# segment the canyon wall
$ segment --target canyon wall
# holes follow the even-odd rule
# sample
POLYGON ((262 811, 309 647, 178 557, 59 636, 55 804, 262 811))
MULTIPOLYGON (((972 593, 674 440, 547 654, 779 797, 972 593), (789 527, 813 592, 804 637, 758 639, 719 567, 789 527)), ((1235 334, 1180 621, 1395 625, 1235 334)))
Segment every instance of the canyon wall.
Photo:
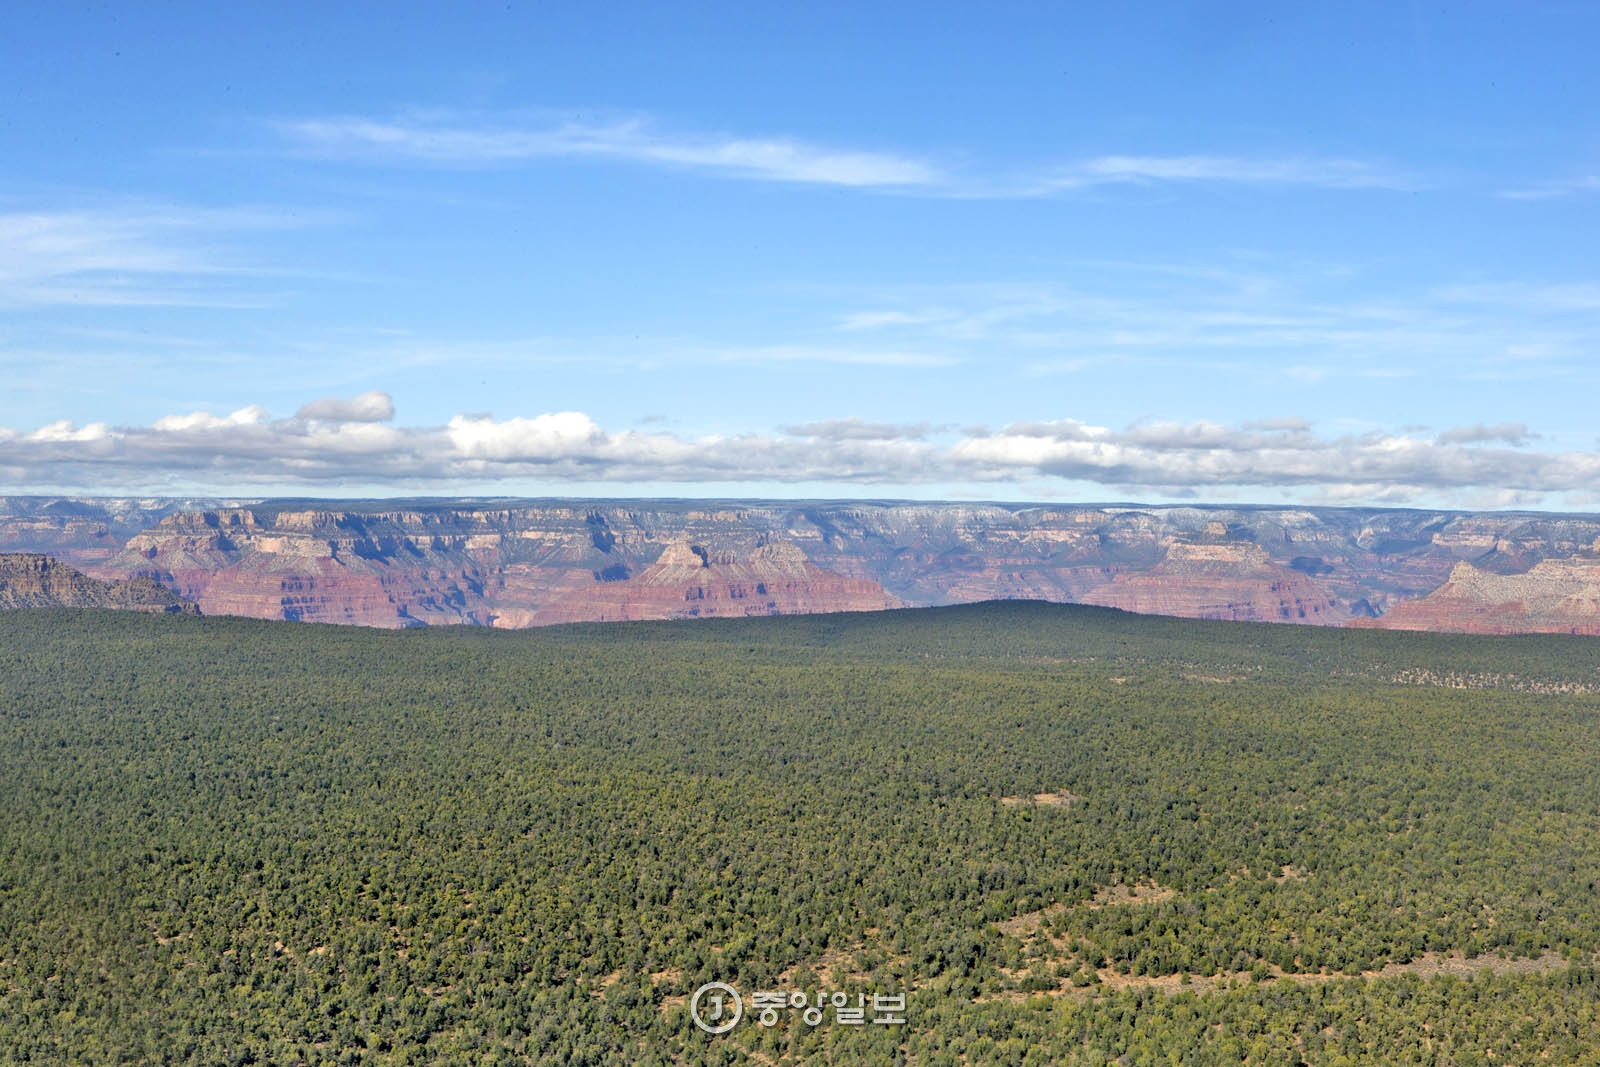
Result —
POLYGON ((1503 590, 1459 581, 1443 594, 1462 562, 1488 577, 1538 576, 1545 562, 1594 559, 1600 548, 1600 516, 1375 509, 855 502, 453 499, 402 501, 197 501, 0 498, 0 548, 51 553, 103 579, 150 578, 200 605, 203 612, 394 627, 448 624, 523 626, 556 622, 875 609, 1018 598, 1087 603, 1194 617, 1328 624, 1449 626, 1448 618, 1492 617, 1502 629, 1553 627, 1577 608, 1545 608, 1537 596, 1505 596, 1492 611, 1478 610, 1503 590))
POLYGON ((1501 575, 1481 570, 1467 562, 1457 564, 1444 584, 1424 597, 1399 603, 1383 617, 1360 622, 1374 628, 1502 634, 1537 632, 1600 635, 1600 556, 1542 560, 1525 573, 1501 575))
POLYGON ((1078 598, 1083 602, 1141 613, 1236 621, 1288 622, 1338 626, 1350 620, 1357 609, 1342 600, 1325 582, 1284 564, 1275 563, 1260 545, 1245 542, 1202 544, 1178 542, 1171 545, 1162 561, 1144 571, 1120 574, 1078 598))

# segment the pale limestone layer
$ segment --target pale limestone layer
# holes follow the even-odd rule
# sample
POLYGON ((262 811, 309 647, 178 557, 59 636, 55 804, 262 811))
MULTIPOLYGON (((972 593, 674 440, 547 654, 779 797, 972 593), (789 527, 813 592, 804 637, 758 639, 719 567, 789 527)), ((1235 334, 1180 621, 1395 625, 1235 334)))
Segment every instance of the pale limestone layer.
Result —
POLYGON ((1445 583, 1427 596, 1398 604, 1382 618, 1365 623, 1378 628, 1510 634, 1528 632, 1600 635, 1600 559, 1589 557, 1544 560, 1522 574, 1501 575, 1480 570, 1467 563, 1456 564, 1445 583))

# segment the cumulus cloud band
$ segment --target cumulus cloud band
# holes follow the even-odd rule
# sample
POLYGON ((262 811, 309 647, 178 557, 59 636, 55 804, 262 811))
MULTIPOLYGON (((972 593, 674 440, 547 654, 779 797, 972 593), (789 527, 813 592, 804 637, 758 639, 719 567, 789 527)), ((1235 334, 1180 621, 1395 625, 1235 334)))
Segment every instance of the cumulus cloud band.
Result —
POLYGON ((169 415, 143 427, 55 422, 30 431, 0 428, 0 481, 18 489, 45 486, 101 491, 180 485, 228 490, 239 485, 447 487, 459 482, 714 483, 879 485, 1004 484, 1056 479, 1167 493, 1205 489, 1319 489, 1334 494, 1358 489, 1370 499, 1392 500, 1426 492, 1475 490, 1526 503, 1529 494, 1591 492, 1600 486, 1600 452, 1551 452, 1525 447, 1536 435, 1520 424, 1455 428, 1432 437, 1387 433, 1326 437, 1298 418, 1265 418, 1236 427, 1201 421, 1144 423, 1118 430, 1073 420, 1011 424, 997 430, 874 423, 851 417, 790 426, 770 434, 689 437, 666 432, 608 431, 584 413, 572 411, 499 419, 484 415, 458 415, 442 426, 397 426, 389 394, 375 390, 351 399, 323 398, 304 404, 293 418, 276 418, 255 404, 222 416, 203 412, 169 415))

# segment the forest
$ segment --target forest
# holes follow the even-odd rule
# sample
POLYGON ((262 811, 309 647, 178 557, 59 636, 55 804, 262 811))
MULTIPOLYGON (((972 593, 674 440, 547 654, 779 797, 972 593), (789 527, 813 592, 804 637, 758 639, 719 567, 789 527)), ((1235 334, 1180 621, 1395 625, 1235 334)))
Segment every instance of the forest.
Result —
POLYGON ((459 627, 389 632, 235 619, 49 609, 0 613, 0 1064, 995 1064, 1594 1064, 1600 1044, 1600 647, 1593 638, 1459 636, 1198 622, 1022 602, 859 614, 496 631, 459 627), (850 1025, 785 1007, 770 1026, 749 1008, 757 990, 859 1002, 904 998, 903 1022, 850 1025), (746 1017, 724 1034, 696 1026, 689 998, 713 980, 740 991, 746 1017))

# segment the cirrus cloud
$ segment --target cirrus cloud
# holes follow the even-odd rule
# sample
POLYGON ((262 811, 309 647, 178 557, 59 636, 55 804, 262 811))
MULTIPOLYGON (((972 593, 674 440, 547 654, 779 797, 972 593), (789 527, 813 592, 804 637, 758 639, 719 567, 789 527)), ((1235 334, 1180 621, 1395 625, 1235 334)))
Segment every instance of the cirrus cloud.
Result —
POLYGON ((898 155, 820 147, 789 138, 763 138, 666 135, 639 119, 597 123, 570 120, 544 124, 488 123, 437 115, 389 119, 343 116, 277 122, 277 131, 302 153, 329 158, 401 161, 447 166, 491 166, 553 158, 593 158, 683 168, 741 178, 850 187, 915 187, 939 182, 939 172, 924 162, 898 155))
POLYGON ((1055 173, 1046 184, 1061 189, 1110 184, 1143 184, 1180 182, 1304 186, 1332 189, 1374 189, 1409 190, 1416 187, 1410 179, 1363 161, 1349 159, 1244 157, 1201 155, 1153 156, 1107 155, 1079 162, 1055 173))
POLYGON ((727 178, 881 190, 944 197, 988 199, 1032 199, 1074 190, 1120 185, 1225 184, 1353 190, 1418 190, 1418 181, 1382 165, 1361 160, 1307 156, 1107 154, 1038 168, 1023 174, 962 175, 910 154, 829 147, 790 137, 668 132, 644 115, 597 120, 568 116, 480 115, 439 109, 388 116, 329 115, 278 120, 271 125, 291 153, 302 157, 378 164, 471 168, 504 167, 544 160, 604 160, 697 172, 727 178))
POLYGON ((219 237, 243 232, 295 228, 327 221, 332 217, 324 212, 242 207, 221 209, 171 205, 126 203, 73 209, 0 212, 0 309, 70 305, 76 307, 212 307, 245 308, 261 306, 264 297, 243 287, 248 272, 218 246, 219 237))

